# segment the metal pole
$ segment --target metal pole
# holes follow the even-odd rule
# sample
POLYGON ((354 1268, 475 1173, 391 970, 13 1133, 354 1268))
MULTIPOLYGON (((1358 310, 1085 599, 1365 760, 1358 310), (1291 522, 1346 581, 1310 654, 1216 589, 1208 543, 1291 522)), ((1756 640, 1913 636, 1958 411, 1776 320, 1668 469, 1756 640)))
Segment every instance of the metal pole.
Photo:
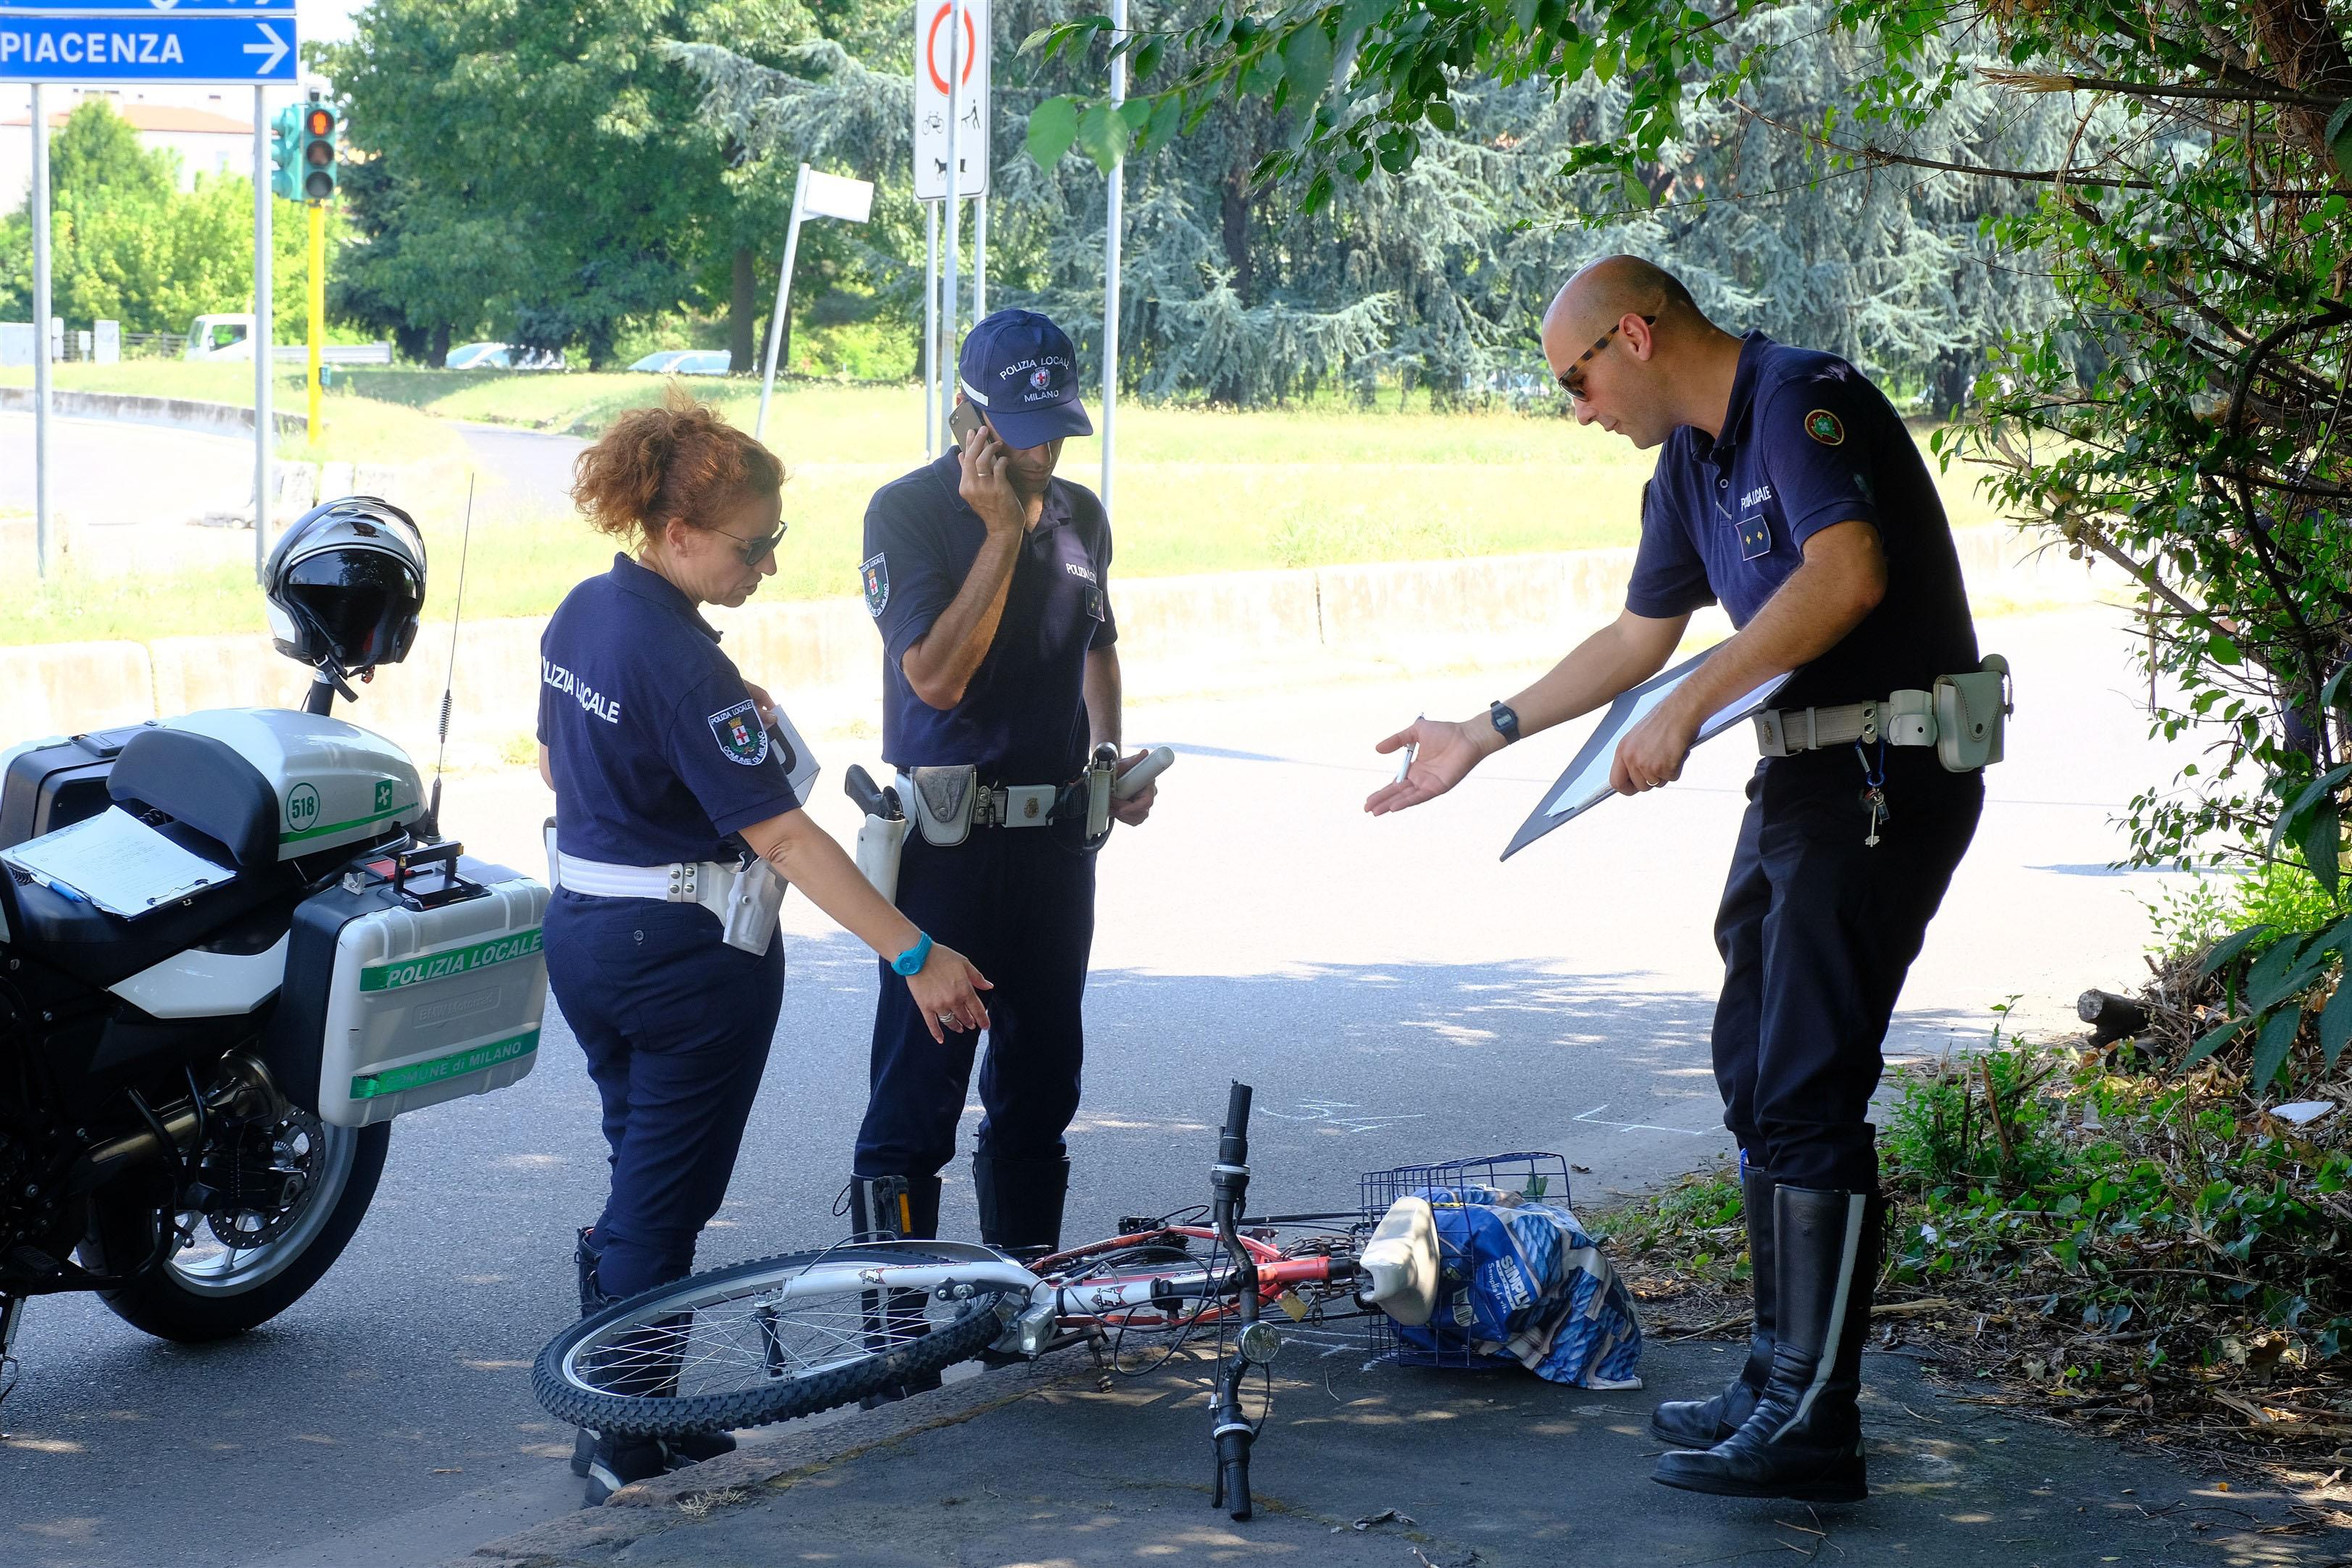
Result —
POLYGON ((50 198, 48 171, 48 141, 43 86, 35 82, 29 90, 32 135, 31 202, 35 331, 37 341, 35 363, 36 396, 35 470, 37 571, 46 578, 51 560, 51 521, 48 500, 48 426, 51 405, 50 335, 51 291, 50 258, 50 198))
MULTIPOLYGON (((1103 348, 1100 500, 1107 512, 1112 505, 1115 450, 1114 435, 1119 345, 1120 252, 1123 220, 1123 159, 1110 171, 1107 189, 1103 348)), ((1114 114, 1126 97, 1127 60, 1123 53, 1112 57, 1108 100, 1114 114)), ((1127 0, 1112 0, 1110 14, 1112 21, 1111 41, 1115 47, 1124 38, 1127 20, 1127 0)))
POLYGON ((321 396, 320 362, 324 326, 325 277, 325 209, 323 202, 308 202, 309 243, 307 391, 307 430, 309 442, 315 447, 321 437, 320 400, 321 396))
POLYGON ((763 439, 764 425, 768 415, 783 327, 788 319, 791 282, 796 257, 797 241, 803 220, 803 197, 809 164, 799 164, 782 259, 776 302, 772 317, 766 350, 761 393, 755 422, 754 439, 763 439))
POLYGON ((254 324, 250 337, 255 372, 255 563, 257 581, 261 581, 268 557, 274 424, 271 402, 272 316, 270 219, 269 142, 263 86, 254 88, 254 152, 253 160, 255 265, 254 324))
POLYGON ((988 198, 984 195, 974 199, 973 240, 972 318, 976 323, 987 315, 986 296, 988 198))
POLYGON ((925 429, 925 457, 927 461, 939 455, 943 445, 939 424, 940 400, 938 392, 938 275, 940 205, 927 202, 925 325, 922 363, 925 429))
POLYGON ((940 429, 947 430, 951 415, 958 360, 958 264, 961 194, 961 91, 963 65, 961 46, 964 17, 962 0, 950 0, 949 32, 947 174, 943 219, 940 420, 940 429))

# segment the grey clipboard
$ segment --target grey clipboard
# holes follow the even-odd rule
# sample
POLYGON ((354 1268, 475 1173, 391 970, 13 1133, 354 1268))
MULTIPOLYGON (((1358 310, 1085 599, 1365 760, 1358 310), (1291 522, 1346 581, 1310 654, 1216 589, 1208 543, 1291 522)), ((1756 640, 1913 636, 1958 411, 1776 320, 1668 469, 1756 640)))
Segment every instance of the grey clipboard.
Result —
MULTIPOLYGON (((1609 780, 1616 749, 1628 731, 1644 717, 1713 653, 1711 648, 1619 695, 1602 721, 1520 827, 1501 856, 1504 859, 1615 794, 1609 780)), ((1783 673, 1710 716, 1702 725, 1693 744, 1701 743, 1763 709, 1790 677, 1783 673)))

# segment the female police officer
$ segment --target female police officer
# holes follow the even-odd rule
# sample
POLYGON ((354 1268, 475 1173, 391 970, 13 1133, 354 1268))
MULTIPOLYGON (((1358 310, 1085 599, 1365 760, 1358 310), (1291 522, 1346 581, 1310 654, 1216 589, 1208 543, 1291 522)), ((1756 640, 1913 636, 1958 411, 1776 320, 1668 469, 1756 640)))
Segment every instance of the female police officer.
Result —
MULTIPOLYGON (((776 565, 782 467, 763 447, 688 400, 624 415, 577 462, 573 499, 596 527, 635 546, 568 595, 544 632, 539 731, 541 771, 557 795, 555 891, 544 926, 550 982, 601 1095, 612 1186, 602 1215, 580 1236, 577 1260, 583 1312, 687 1274, 698 1232, 720 1205, 778 1019, 784 971, 765 870, 729 852, 733 837, 894 965, 923 1016, 953 1030, 984 1028, 983 979, 958 952, 936 944, 874 891, 839 846, 801 811, 767 729, 768 694, 741 678, 697 606, 741 605, 776 565), (746 896, 766 919, 746 921, 736 910, 746 896)), ((575 1461, 593 1504, 619 1486, 730 1447, 723 1438, 694 1447, 605 1437, 575 1461)))

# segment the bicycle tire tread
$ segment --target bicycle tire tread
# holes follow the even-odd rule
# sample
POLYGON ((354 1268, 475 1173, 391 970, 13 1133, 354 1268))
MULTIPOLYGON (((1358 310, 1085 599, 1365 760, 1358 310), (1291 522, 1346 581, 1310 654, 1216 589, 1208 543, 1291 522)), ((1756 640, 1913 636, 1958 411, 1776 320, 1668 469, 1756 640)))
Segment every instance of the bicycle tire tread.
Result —
MULTIPOLYGON (((961 1316, 909 1344, 867 1355, 812 1377, 780 1380, 767 1386, 721 1394, 651 1398, 591 1393, 571 1383, 560 1371, 564 1356, 592 1329, 687 1282, 673 1281, 572 1325, 541 1350, 532 1368, 533 1392, 541 1405, 560 1421, 621 1436, 656 1438, 692 1436, 751 1427, 816 1414, 938 1372, 975 1355, 1003 1331, 994 1309, 1009 1290, 982 1288, 970 1300, 961 1316)), ((730 1266, 712 1273, 732 1274, 788 1266, 809 1258, 809 1254, 789 1254, 730 1266)))

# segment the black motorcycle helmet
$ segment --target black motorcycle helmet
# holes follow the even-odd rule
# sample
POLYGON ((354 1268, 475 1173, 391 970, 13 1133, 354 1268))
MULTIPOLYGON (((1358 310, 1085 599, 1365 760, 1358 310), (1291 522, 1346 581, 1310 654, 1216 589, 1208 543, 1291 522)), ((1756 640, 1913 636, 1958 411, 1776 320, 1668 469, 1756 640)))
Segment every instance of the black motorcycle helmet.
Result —
POLYGON ((419 531, 406 512, 376 497, 352 496, 320 504, 298 520, 277 544, 264 572, 268 616, 277 650, 304 664, 353 674, 402 660, 413 644, 425 595, 425 550, 419 531))

